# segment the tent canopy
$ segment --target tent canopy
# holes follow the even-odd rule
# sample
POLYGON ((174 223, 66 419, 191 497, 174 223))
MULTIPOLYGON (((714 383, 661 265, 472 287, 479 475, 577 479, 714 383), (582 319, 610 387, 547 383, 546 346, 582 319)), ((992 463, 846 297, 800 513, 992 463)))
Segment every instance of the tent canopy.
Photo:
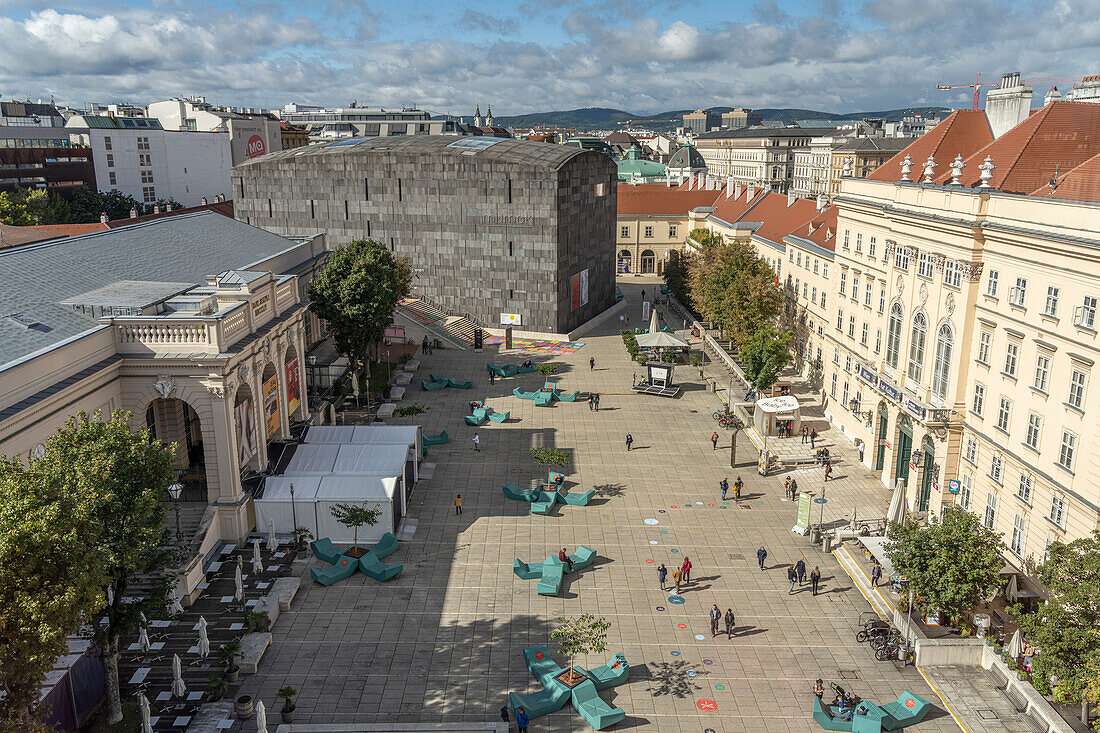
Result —
POLYGON ((311 426, 305 436, 305 443, 310 444, 403 444, 416 446, 419 427, 411 425, 365 425, 363 426, 311 426))
POLYGON ((676 334, 661 331, 638 334, 635 338, 639 347, 646 348, 673 348, 677 347, 684 348, 688 347, 688 343, 682 338, 676 334))
POLYGON ((305 443, 297 446, 283 473, 284 477, 312 476, 330 474, 351 474, 383 476, 403 476, 408 453, 408 444, 315 444, 305 443))

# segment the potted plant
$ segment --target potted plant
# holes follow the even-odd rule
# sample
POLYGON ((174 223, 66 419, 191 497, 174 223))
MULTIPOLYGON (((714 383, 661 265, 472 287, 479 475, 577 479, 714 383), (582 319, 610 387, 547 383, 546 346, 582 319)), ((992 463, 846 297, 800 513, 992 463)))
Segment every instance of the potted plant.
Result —
POLYGON ((345 526, 353 529, 353 546, 344 552, 345 555, 358 558, 365 554, 367 550, 357 546, 357 534, 358 528, 364 525, 373 526, 377 524, 381 513, 380 502, 373 508, 369 508, 364 505, 340 503, 332 507, 331 514, 336 520, 345 526))
POLYGON ((236 683, 239 675, 239 667, 236 663, 236 657, 240 651, 240 645, 239 641, 232 641, 220 646, 218 650, 219 659, 226 665, 226 680, 230 683, 236 683))
POLYGON ((290 685, 280 688, 277 694, 277 698, 282 699, 284 703, 281 713, 283 722, 288 723, 293 722, 293 712, 295 708, 294 699, 299 692, 290 685))
POLYGON ((268 631, 270 624, 270 617, 266 613, 250 610, 249 609, 246 620, 248 633, 260 632, 264 632, 268 631))
POLYGON ((207 684, 205 692, 211 702, 220 700, 228 689, 228 684, 224 678, 214 674, 210 674, 207 679, 207 684))
POLYGON ((546 467, 548 471, 547 485, 551 484, 549 476, 552 466, 556 466, 563 471, 565 467, 570 462, 570 453, 566 450, 547 447, 531 447, 529 451, 533 461, 540 467, 546 467))
POLYGON ((305 527, 297 527, 293 532, 294 544, 297 550, 301 551, 303 548, 306 541, 315 539, 314 537, 309 529, 305 527))
POLYGON ((574 659, 577 654, 602 653, 606 648, 607 631, 612 623, 602 617, 596 617, 589 613, 567 619, 559 619, 561 625, 551 633, 551 639, 557 639, 560 652, 570 656, 570 667, 556 678, 571 688, 588 678, 575 670, 574 659))

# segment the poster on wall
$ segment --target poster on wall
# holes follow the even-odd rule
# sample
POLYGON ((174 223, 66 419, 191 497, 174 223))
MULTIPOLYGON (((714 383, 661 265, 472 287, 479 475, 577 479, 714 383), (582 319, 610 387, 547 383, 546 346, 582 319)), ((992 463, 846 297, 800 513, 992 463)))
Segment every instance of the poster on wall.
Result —
POLYGON ((241 468, 245 467, 257 451, 253 406, 251 398, 246 398, 235 407, 236 415, 237 438, 239 454, 239 464, 241 468))
POLYGON ((301 403, 299 376, 299 363, 297 357, 286 364, 287 404, 288 402, 288 416, 293 417, 298 410, 301 403))
POLYGON ((575 310, 589 303, 589 292, 588 269, 586 269, 571 277, 571 309, 575 310))
POLYGON ((272 375, 263 385, 264 408, 266 429, 266 435, 268 439, 272 438, 279 431, 280 425, 280 419, 277 389, 277 375, 272 375))

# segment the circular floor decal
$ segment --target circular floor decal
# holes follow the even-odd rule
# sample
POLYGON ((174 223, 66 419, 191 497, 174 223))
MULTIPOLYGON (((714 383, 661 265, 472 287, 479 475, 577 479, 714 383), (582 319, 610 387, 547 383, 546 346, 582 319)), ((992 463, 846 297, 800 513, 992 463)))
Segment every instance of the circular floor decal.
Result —
POLYGON ((678 651, 674 651, 676 650, 670 652, 670 655, 676 657, 678 657, 682 654, 678 651))
POLYGON ((715 504, 711 503, 706 505, 709 507, 715 507, 715 504))
POLYGON ((696 676, 697 672, 694 670, 687 670, 685 674, 690 677, 692 677, 696 676))
POLYGON ((704 729, 704 733, 715 733, 717 732, 713 729, 707 728, 708 729, 704 729))
POLYGON ((644 523, 648 525, 655 525, 659 523, 657 519, 653 518, 646 518, 645 520, 644 518, 644 523))
POLYGON ((726 689, 726 685, 719 683, 714 686, 716 690, 722 691, 726 689))
MULTIPOLYGON (((677 549, 671 549, 670 551, 673 553, 679 553, 679 550, 677 549)), ((654 544, 656 544, 655 542, 654 544)))
POLYGON ((677 628, 682 629, 686 629, 687 627, 687 625, 683 623, 679 623, 678 625, 677 623, 677 628))
POLYGON ((651 559, 646 559, 645 563, 646 562, 648 564, 652 564, 653 562, 653 560, 651 559))
POLYGON ((709 699, 700 699, 695 703, 698 709, 704 712, 716 712, 718 709, 717 703, 713 700, 709 699))
POLYGON ((762 504, 765 503, 761 500, 757 500, 756 504, 762 504))
POLYGON ((698 505, 702 505, 704 503, 701 501, 696 501, 698 502, 694 502, 698 505))
POLYGON ((667 534, 668 532, 668 530, 660 530, 658 531, 662 534, 667 534))
POLYGON ((700 634, 696 634, 695 637, 698 640, 702 640, 704 639, 704 635, 700 634))
POLYGON ((666 510, 658 510, 659 513, 667 513, 666 510))
POLYGON ((713 664, 713 660, 709 659, 703 659, 702 662, 706 665, 711 665, 713 664))
POLYGON ((656 606, 656 610, 659 611, 665 611, 665 607, 663 606, 656 606))
POLYGON ((657 545, 658 543, 658 541, 650 541, 650 544, 653 545, 657 545))
POLYGON ((671 505, 670 509, 671 508, 674 509, 679 508, 675 505, 671 505))
POLYGON ((670 596, 668 600, 671 604, 681 605, 687 602, 683 597, 679 596, 670 596))

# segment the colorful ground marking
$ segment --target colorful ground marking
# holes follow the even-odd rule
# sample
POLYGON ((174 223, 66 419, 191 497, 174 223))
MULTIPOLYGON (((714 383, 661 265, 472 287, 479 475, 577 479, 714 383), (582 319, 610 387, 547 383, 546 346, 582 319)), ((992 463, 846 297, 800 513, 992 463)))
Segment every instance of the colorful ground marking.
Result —
MULTIPOLYGON (((541 352, 557 355, 565 355, 574 354, 585 346, 584 342, 558 341, 513 337, 512 341, 513 349, 541 352)), ((500 336, 487 335, 483 338, 485 346, 499 346, 504 344, 504 337, 500 336)))
POLYGON ((647 518, 643 520, 646 525, 655 525, 660 524, 658 520, 654 518, 647 518))
POLYGON ((683 597, 679 596, 670 596, 668 600, 671 604, 681 605, 686 603, 686 601, 683 597))
POLYGON ((695 703, 698 709, 704 712, 717 712, 718 706, 714 700, 708 699, 700 699, 695 703))
POLYGON ((675 650, 670 652, 671 657, 672 656, 677 657, 681 656, 681 652, 675 650))
POLYGON ((696 634, 695 637, 698 640, 703 640, 704 638, 705 637, 701 634, 696 634))
POLYGON ((696 676, 697 672, 694 670, 687 670, 685 673, 687 676, 692 677, 696 676))
POLYGON ((645 563, 646 562, 648 564, 652 564, 654 561, 651 559, 646 559, 645 563))
POLYGON ((683 623, 679 623, 678 625, 677 623, 677 628, 682 629, 686 629, 687 627, 687 625, 683 623))
POLYGON ((703 659, 702 662, 706 665, 711 665, 713 664, 713 660, 709 659, 703 659))

